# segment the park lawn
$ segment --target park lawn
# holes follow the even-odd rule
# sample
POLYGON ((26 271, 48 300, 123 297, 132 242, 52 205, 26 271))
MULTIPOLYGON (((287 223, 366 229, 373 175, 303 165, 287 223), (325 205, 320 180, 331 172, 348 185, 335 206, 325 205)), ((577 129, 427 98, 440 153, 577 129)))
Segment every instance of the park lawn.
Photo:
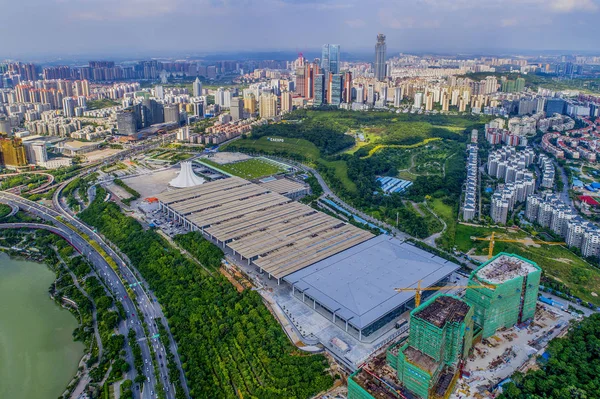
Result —
POLYGON ((250 138, 237 140, 221 148, 221 151, 233 151, 239 149, 243 149, 248 152, 255 152, 280 155, 285 154, 296 154, 302 156, 308 160, 313 162, 320 158, 320 151, 314 144, 304 139, 290 138, 284 138, 273 136, 263 137, 257 139, 250 138), (270 141, 268 138, 279 140, 283 140, 283 142, 277 141, 270 141))
MULTIPOLYGON (((514 253, 536 262, 548 275, 562 282, 571 290, 572 294, 600 306, 600 297, 593 297, 592 292, 600 294, 600 270, 594 267, 562 246, 538 245, 528 246, 520 243, 500 242, 495 242, 493 255, 503 252, 514 253)), ((520 239, 527 237, 527 233, 520 231, 516 232, 499 228, 478 227, 456 224, 455 245, 459 251, 466 252, 475 247, 474 255, 487 255, 489 246, 489 241, 474 241, 469 237, 490 237, 493 231, 498 238, 520 239)))
POLYGON ((446 224, 446 229, 442 235, 436 240, 438 244, 444 247, 451 247, 448 243, 454 242, 456 234, 456 225, 457 223, 452 206, 445 204, 441 198, 436 198, 427 202, 430 209, 441 218, 443 219, 446 224))
POLYGON ((250 179, 250 180, 285 172, 285 169, 263 159, 255 158, 238 162, 226 164, 219 164, 207 159, 202 159, 202 163, 208 164, 233 175, 246 179, 250 179))
POLYGON ((104 99, 93 100, 89 100, 86 102, 86 106, 87 110, 94 110, 112 107, 118 105, 119 105, 119 103, 110 99, 106 98, 102 98, 104 99))
POLYGON ((397 177, 401 179, 412 181, 414 181, 418 176, 412 173, 407 170, 404 170, 399 172, 397 177))
POLYGON ((566 248, 559 246, 551 246, 547 245, 537 246, 528 246, 518 243, 509 243, 497 242, 495 246, 494 254, 503 251, 518 254, 537 263, 548 275, 562 282, 571 290, 571 294, 600 306, 600 297, 593 296, 592 292, 600 295, 600 270, 578 257, 566 248))
POLYGON ((336 161, 327 161, 320 159, 317 161, 329 168, 333 168, 335 176, 349 192, 355 193, 357 190, 356 184, 348 177, 348 170, 346 162, 342 160, 336 161))

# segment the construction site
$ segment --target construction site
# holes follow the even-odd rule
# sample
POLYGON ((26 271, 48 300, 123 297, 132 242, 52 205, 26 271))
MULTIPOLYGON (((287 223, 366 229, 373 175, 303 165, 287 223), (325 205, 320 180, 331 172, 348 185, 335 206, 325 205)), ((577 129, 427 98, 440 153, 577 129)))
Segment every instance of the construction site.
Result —
POLYGON ((469 285, 486 286, 482 288, 468 288, 465 297, 466 301, 473 305, 475 309, 473 319, 475 323, 481 330, 481 338, 487 338, 494 334, 499 328, 507 328, 524 321, 533 318, 535 312, 541 275, 541 268, 533 262, 514 254, 500 253, 482 265, 470 274, 469 285))
POLYGON ((401 340, 389 346, 385 353, 377 355, 363 366, 363 372, 356 372, 350 378, 348 384, 349 399, 390 398, 473 398, 482 399, 492 397, 498 388, 517 370, 525 370, 535 364, 536 355, 541 355, 550 339, 564 333, 568 327, 568 321, 574 317, 569 313, 537 302, 541 269, 533 262, 513 254, 500 253, 472 272, 463 298, 444 294, 437 295, 410 312, 410 324, 408 341, 401 340))

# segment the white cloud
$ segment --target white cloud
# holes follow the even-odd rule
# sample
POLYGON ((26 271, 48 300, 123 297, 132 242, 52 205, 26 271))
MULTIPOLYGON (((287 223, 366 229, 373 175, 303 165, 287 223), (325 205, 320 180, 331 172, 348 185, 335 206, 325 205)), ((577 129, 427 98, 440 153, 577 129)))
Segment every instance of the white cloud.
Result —
POLYGON ((577 11, 598 11, 598 4, 595 3, 594 0, 552 0, 550 3, 550 7, 552 11, 563 13, 567 13, 577 11))
POLYGON ((350 19, 352 20, 347 20, 345 21, 346 25, 347 25, 353 28, 360 28, 365 26, 366 24, 364 20, 360 19, 350 19))
POLYGON ((509 27, 517 25, 518 21, 517 18, 505 18, 500 21, 500 26, 505 27, 509 27))

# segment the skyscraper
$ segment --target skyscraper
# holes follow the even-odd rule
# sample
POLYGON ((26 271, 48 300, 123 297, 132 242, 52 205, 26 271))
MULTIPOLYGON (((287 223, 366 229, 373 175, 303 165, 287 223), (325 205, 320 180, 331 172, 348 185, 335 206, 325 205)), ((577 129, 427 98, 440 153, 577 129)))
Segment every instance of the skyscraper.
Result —
POLYGON ((325 76, 322 74, 315 75, 314 92, 314 105, 319 106, 325 103, 326 85, 325 80, 326 82, 325 76))
POLYGON ((338 74, 330 74, 329 79, 328 98, 327 102, 332 105, 339 105, 342 100, 342 94, 343 82, 342 75, 338 74))
POLYGON ((193 93, 194 97, 197 97, 202 96, 202 84, 198 77, 197 77, 193 84, 193 93))
POLYGON ((352 73, 350 72, 346 72, 344 76, 343 82, 344 84, 343 101, 346 103, 351 103, 352 99, 352 90, 353 86, 352 79, 352 73))
POLYGON ((324 73, 330 72, 334 74, 339 74, 340 50, 340 44, 324 44, 322 48, 321 67, 325 72, 324 73))
POLYGON ((380 81, 384 80, 386 77, 386 45, 385 41, 386 37, 382 34, 377 34, 377 43, 375 47, 375 62, 374 66, 375 74, 375 78, 380 81))

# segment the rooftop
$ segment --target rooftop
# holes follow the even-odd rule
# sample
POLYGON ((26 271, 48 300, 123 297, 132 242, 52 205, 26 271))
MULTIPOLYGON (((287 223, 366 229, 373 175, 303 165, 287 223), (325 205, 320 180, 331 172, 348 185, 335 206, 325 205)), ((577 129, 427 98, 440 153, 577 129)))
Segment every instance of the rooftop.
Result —
POLYGON ((436 297, 433 301, 427 303, 416 310, 414 316, 426 321, 440 328, 447 323, 459 323, 463 321, 470 308, 468 304, 460 299, 445 295, 441 295, 436 297))
POLYGON ((427 372, 431 375, 434 373, 438 366, 438 363, 430 356, 411 346, 408 346, 403 352, 404 356, 406 357, 407 361, 417 366, 421 369, 427 372))
POLYGON ((383 384, 364 370, 359 372, 351 378, 355 381, 355 382, 368 392, 373 398, 378 399, 398 399, 398 397, 390 392, 389 389, 385 388, 383 384))
POLYGON ((486 282, 493 284, 501 284, 518 277, 527 275, 540 269, 535 263, 534 263, 518 256, 509 254, 501 253, 486 263, 477 270, 475 271, 475 275, 486 282))
POLYGON ((414 292, 395 292, 394 287, 416 287, 420 279, 423 287, 433 286, 460 267, 459 266, 407 243, 385 235, 380 235, 287 276, 285 280, 331 310, 357 328, 361 329, 371 324, 414 297, 414 292))
POLYGON ((157 195, 158 200, 182 217, 217 240, 225 243, 238 254, 253 261, 256 266, 275 278, 280 278, 336 254, 373 237, 371 233, 292 200, 282 195, 238 177, 224 179, 157 195))

